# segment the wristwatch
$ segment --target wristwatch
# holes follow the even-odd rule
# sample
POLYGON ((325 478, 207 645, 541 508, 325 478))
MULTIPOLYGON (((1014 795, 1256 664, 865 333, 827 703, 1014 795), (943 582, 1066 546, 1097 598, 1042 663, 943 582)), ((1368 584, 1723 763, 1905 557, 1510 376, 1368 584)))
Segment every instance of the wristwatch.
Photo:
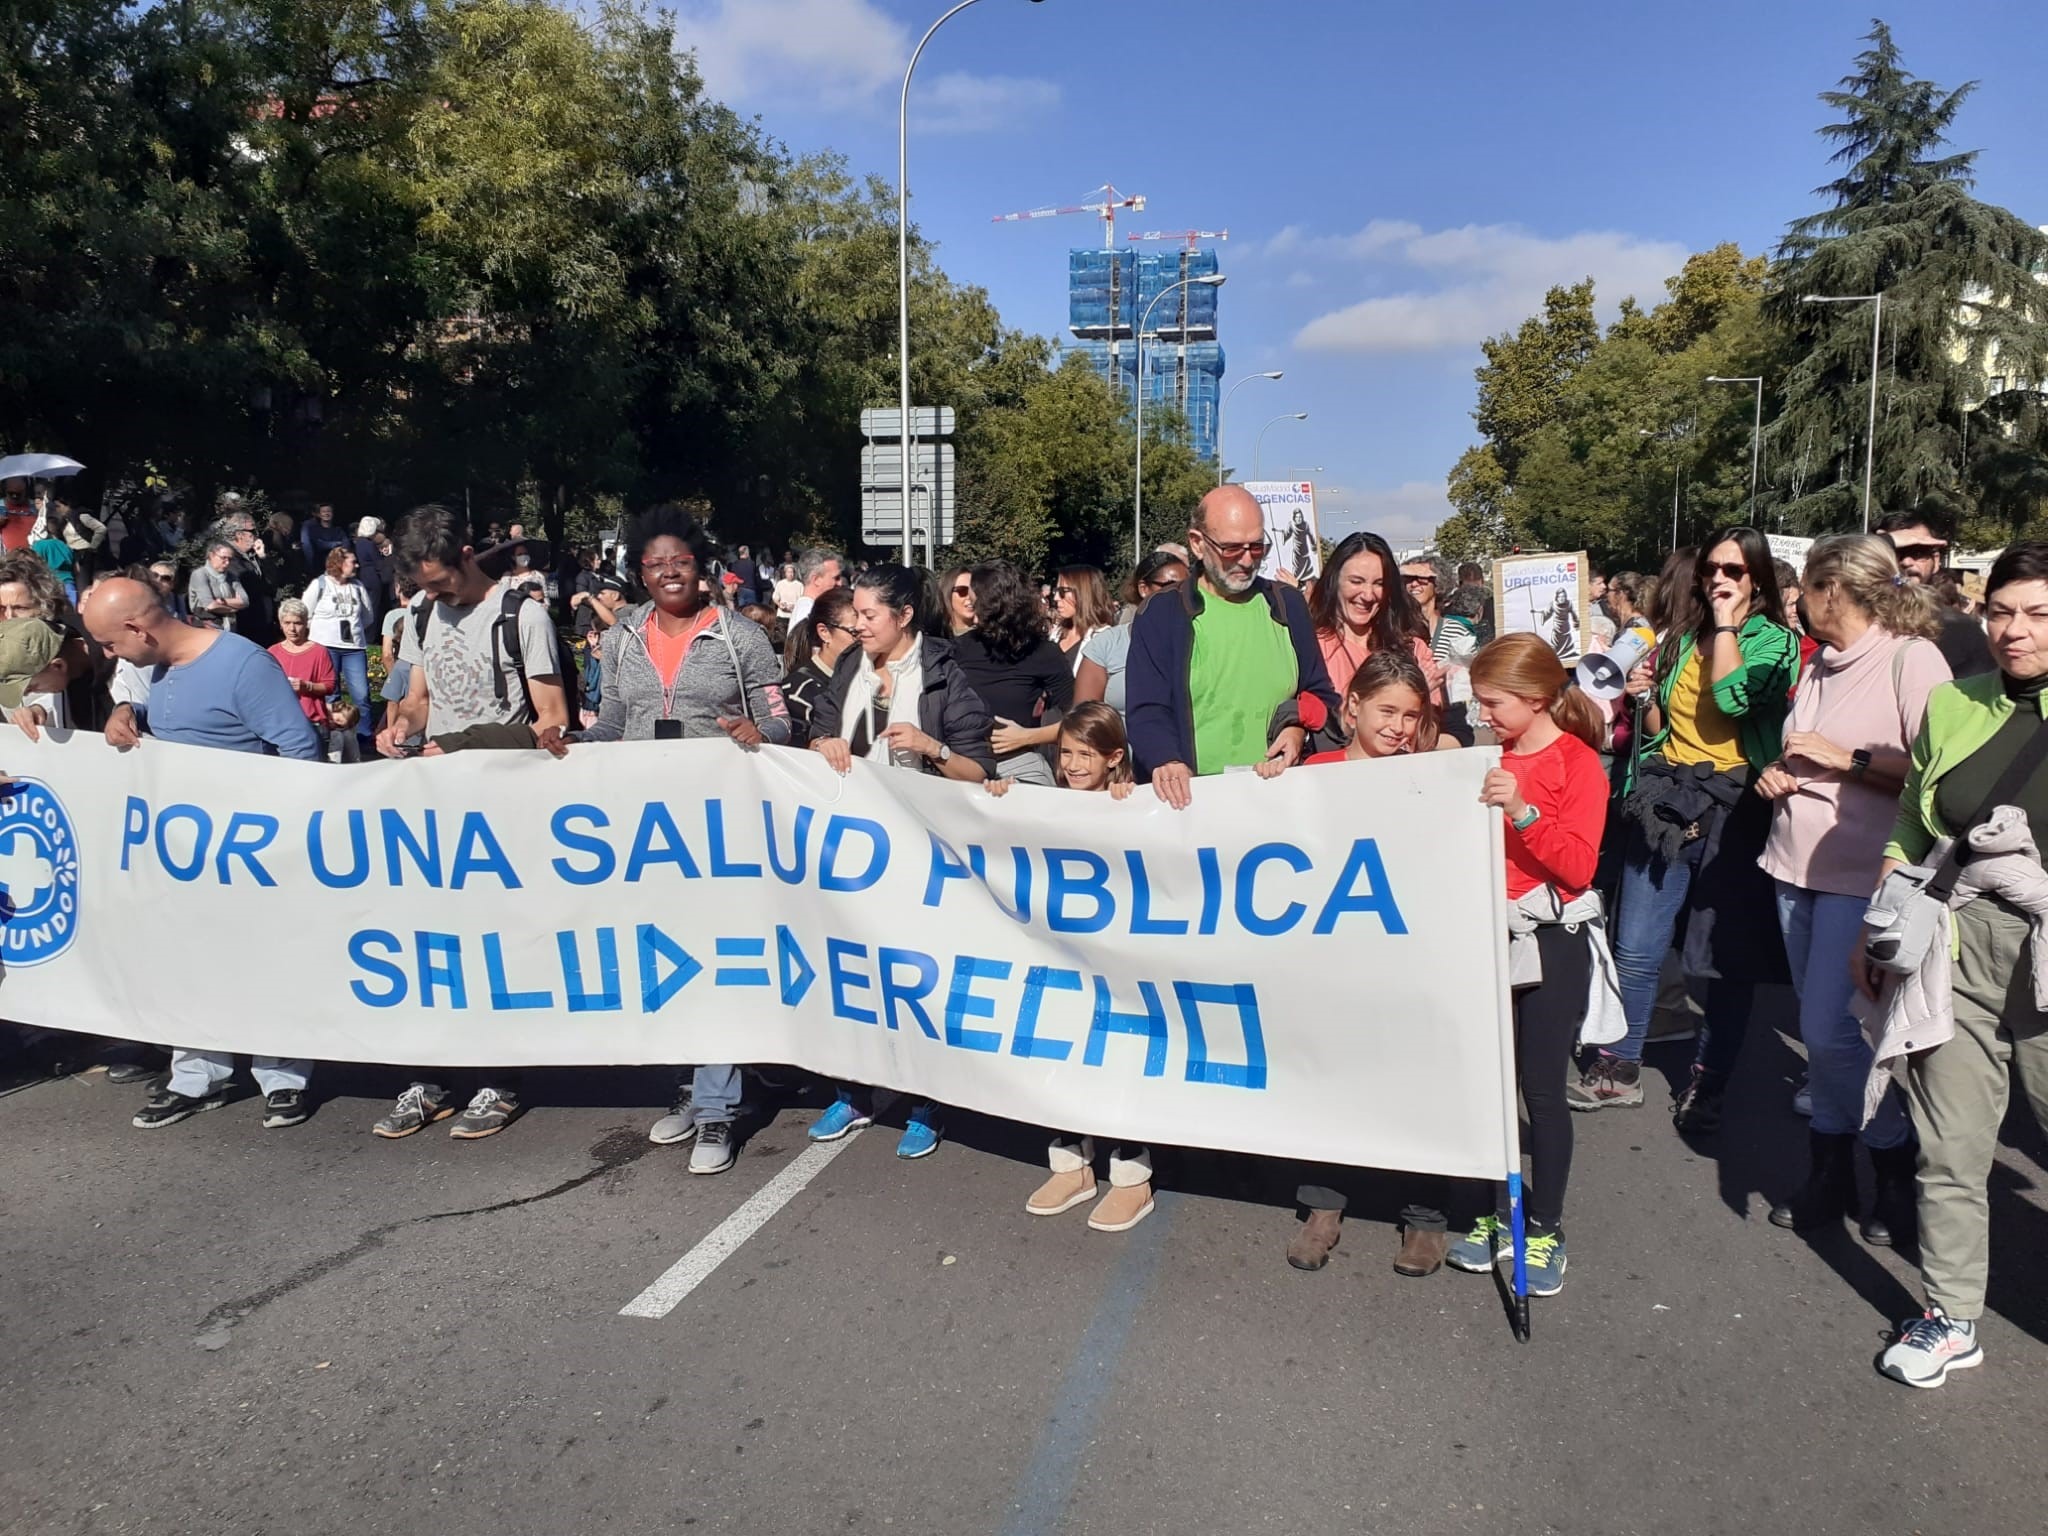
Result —
POLYGON ((936 761, 942 767, 949 761, 953 754, 950 746, 944 743, 940 743, 936 761))
POLYGON ((1862 779, 1872 763, 1872 752, 1867 749, 1857 749, 1851 752, 1851 764, 1849 772, 1851 779, 1862 779))
POLYGON ((1525 814, 1521 818, 1511 819, 1511 826, 1519 832, 1524 831, 1535 824, 1540 817, 1540 808, 1532 804, 1527 806, 1525 814))

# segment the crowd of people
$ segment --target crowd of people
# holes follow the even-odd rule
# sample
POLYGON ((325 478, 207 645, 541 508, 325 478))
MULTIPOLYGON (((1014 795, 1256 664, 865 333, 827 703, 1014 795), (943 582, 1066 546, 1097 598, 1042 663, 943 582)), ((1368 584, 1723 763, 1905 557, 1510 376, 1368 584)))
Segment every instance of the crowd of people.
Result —
MULTIPOLYGON (((571 554, 551 589, 552 551, 521 529, 422 506, 391 532, 369 517, 348 534, 330 506, 270 525, 227 503, 186 582, 67 509, 15 531, 30 499, 9 485, 0 584, 0 702, 22 731, 84 726, 124 749, 146 736, 215 749, 348 761, 476 750, 603 751, 620 742, 724 737, 736 751, 813 750, 841 774, 855 762, 947 778, 990 795, 1093 792, 1187 808, 1211 776, 1245 769, 1270 778, 1340 762, 1491 745, 1501 752, 1480 797, 1502 817, 1519 1089, 1528 1125, 1527 1280, 1538 1297, 1562 1290, 1575 1115, 1644 1105, 1644 1051, 1670 955, 1700 1011, 1691 1068, 1670 1107, 1679 1134, 1716 1134, 1761 983, 1790 982, 1807 1057, 1808 1166, 1771 1207, 1773 1223, 1804 1232, 1853 1221, 1867 1243, 1917 1247, 1927 1303, 1881 1357, 1885 1375, 1921 1387, 1977 1362, 1990 1233, 1987 1181, 2013 1072, 2048 1125, 2048 893, 2031 816, 2048 808, 2048 544, 2013 544, 1974 591, 1945 577, 1945 531, 1918 513, 1818 541, 1795 573, 1754 528, 1727 527, 1647 573, 1597 579, 1585 643, 1638 657, 1611 703, 1580 687, 1544 634, 1496 633, 1483 573, 1358 532, 1329 550, 1315 581, 1261 578, 1269 540, 1254 497, 1232 484, 1203 497, 1185 537, 1140 559, 1119 592, 1093 567, 1064 567, 1045 580, 1000 559, 933 574, 812 546, 779 561, 717 546, 700 522, 668 505, 634 518, 616 549, 571 554), (1904 961, 1872 933, 1918 901, 1941 911, 1943 941, 1904 961), (1857 1145, 1873 1164, 1874 1202, 1858 1198, 1857 1145)), ((1492 1271, 1511 1260, 1506 1194, 1414 1175, 1393 1262, 1402 1275, 1492 1271)), ((1023 1203, 1037 1217, 1088 1207, 1090 1227, 1121 1233, 1152 1212, 1153 1148, 1106 1147, 1106 1193, 1091 1137, 1051 1126, 1045 1178, 1023 1203)), ((400 1140, 446 1118, 459 1139, 492 1137, 530 1107, 521 1073, 413 1071, 372 1133, 400 1140)), ((689 1172, 714 1176, 733 1165, 743 1069, 725 1062, 678 1069, 676 1098, 649 1136, 690 1147, 689 1172)), ((168 1063, 126 1060, 120 1076, 152 1085, 134 1125, 165 1128, 226 1101, 233 1060, 169 1043, 168 1063)), ((1331 1168, 1302 1184, 1287 1262, 1314 1272, 1342 1239, 1347 1175, 1331 1168)), ((314 1063, 256 1058, 266 1128, 304 1122, 314 1063)), ((877 1085, 841 1084, 808 1135, 827 1142, 872 1123, 877 1085)), ((920 1101, 905 1116, 897 1155, 924 1159, 943 1144, 944 1107, 920 1101)))

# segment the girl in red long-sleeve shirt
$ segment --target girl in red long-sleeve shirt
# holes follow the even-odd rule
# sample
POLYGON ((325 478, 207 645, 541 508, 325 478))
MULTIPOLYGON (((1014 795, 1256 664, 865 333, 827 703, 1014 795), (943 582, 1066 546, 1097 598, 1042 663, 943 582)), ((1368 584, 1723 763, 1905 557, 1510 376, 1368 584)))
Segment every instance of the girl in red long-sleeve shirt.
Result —
MULTIPOLYGON (((1481 802, 1499 807, 1506 821, 1506 893, 1512 904, 1544 884, 1555 889, 1560 907, 1583 895, 1593 878, 1604 828, 1608 785, 1596 752, 1602 725, 1592 701, 1572 687, 1557 655, 1536 636, 1510 633, 1480 650, 1470 670, 1474 697, 1505 754, 1483 783, 1481 802)), ((1571 1114, 1563 1091, 1577 1036, 1586 1014, 1595 960, 1587 923, 1546 921, 1534 930, 1543 979, 1515 994, 1517 1075, 1530 1126, 1531 1177, 1527 1194, 1527 1271, 1530 1295, 1555 1295, 1562 1286, 1566 1262, 1561 1223, 1573 1149, 1571 1114)), ((1484 1273, 1510 1256, 1505 1206, 1451 1248, 1447 1260, 1457 1268, 1484 1273)))

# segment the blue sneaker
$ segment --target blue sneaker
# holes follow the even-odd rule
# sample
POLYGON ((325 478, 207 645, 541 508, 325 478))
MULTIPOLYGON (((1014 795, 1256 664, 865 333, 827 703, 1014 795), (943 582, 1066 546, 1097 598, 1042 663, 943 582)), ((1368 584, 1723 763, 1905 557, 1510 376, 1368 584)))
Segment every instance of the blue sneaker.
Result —
POLYGON ((1472 1273, 1490 1273, 1501 1254, 1511 1255, 1511 1233, 1507 1224, 1492 1216, 1485 1216, 1478 1219, 1470 1233, 1450 1246, 1445 1260, 1457 1269, 1472 1273))
POLYGON ((938 1110, 935 1104, 925 1103, 917 1106, 912 1112, 896 1149, 896 1156, 903 1159, 924 1158, 937 1150, 941 1137, 938 1110))
MULTIPOLYGON (((1561 1292, 1566 1265, 1566 1253, 1561 1231, 1538 1232, 1530 1231, 1526 1237, 1525 1273, 1528 1293, 1531 1297, 1551 1297, 1561 1292)), ((1503 1250, 1500 1263, 1511 1270, 1512 1262, 1512 1242, 1503 1250)))
POLYGON ((812 1142, 828 1142, 840 1139, 852 1132, 871 1124, 871 1116, 860 1109, 849 1099, 841 1098, 828 1108, 809 1129, 808 1136, 812 1142))

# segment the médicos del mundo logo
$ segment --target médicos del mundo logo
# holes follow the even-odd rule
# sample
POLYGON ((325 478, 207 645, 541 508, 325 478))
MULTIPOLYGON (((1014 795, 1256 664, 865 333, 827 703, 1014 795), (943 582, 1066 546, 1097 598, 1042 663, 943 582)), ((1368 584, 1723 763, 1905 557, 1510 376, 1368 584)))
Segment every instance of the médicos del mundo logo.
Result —
POLYGON ((70 947, 77 933, 79 856, 72 820, 54 791, 40 780, 16 778, 0 797, 0 958, 7 966, 31 966, 54 959, 70 947))

